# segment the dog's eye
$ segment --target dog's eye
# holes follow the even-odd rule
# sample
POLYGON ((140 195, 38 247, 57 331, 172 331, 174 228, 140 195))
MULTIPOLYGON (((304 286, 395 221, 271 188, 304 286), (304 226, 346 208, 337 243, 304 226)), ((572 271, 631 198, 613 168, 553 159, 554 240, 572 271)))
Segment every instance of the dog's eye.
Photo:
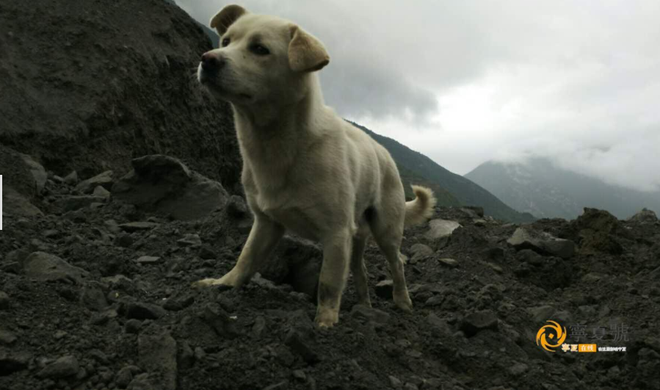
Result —
POLYGON ((225 47, 229 45, 230 43, 230 39, 228 38, 224 38, 222 41, 222 46, 225 47))
POLYGON ((258 55, 264 56, 270 54, 270 51, 264 46, 259 44, 255 44, 251 46, 250 45, 250 50, 254 53, 258 55))

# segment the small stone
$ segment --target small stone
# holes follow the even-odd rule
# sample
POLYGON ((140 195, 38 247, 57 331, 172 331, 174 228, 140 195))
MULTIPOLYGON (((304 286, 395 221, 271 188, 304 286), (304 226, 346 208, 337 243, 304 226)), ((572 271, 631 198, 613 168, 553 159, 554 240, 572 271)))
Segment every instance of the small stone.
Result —
POLYGON ((15 372, 27 369, 32 356, 29 352, 25 351, 17 351, 17 352, 0 349, 0 376, 4 376, 9 375, 15 372))
POLYGON ((115 378, 115 382, 118 387, 123 389, 124 388, 128 387, 128 386, 131 382, 133 379, 133 372, 131 366, 126 366, 128 367, 123 367, 117 374, 115 378))
POLYGON ((376 295, 384 299, 392 299, 393 295, 393 281, 391 280, 383 280, 379 282, 378 282, 375 287, 375 291, 376 295))
POLYGON ((262 316, 258 316, 255 320, 255 322, 252 328, 252 334, 256 339, 260 339, 265 329, 267 323, 266 322, 265 318, 262 316))
POLYGON ((65 176, 64 178, 64 182, 69 185, 73 185, 77 184, 78 180, 78 176, 76 171, 72 171, 72 172, 65 176))
POLYGON ((0 310, 4 310, 9 309, 10 305, 10 299, 8 294, 2 291, 0 291, 0 310))
POLYGON ((2 329, 0 329, 0 344, 6 345, 10 345, 14 343, 17 339, 17 337, 12 333, 6 330, 2 329))
POLYGON ((543 305, 536 307, 528 308, 527 311, 532 317, 533 321, 536 323, 545 323, 547 320, 552 319, 552 315, 555 313, 555 308, 549 305, 543 305))
POLYGON ((87 285, 83 290, 81 296, 82 303, 89 309, 95 311, 101 311, 107 307, 108 305, 105 295, 101 289, 91 285, 87 285))
POLYGON ((501 274, 503 271, 502 267, 493 263, 486 263, 488 266, 496 272, 501 274))
POLYGON ((426 258, 430 257, 434 252, 432 248, 425 244, 417 243, 412 246, 410 250, 412 254, 411 262, 415 263, 426 258))
POLYGON ((515 377, 517 377, 523 374, 528 370, 528 366, 525 364, 518 362, 512 366, 507 370, 515 377))
POLYGON ((49 230, 45 230, 42 234, 43 237, 47 239, 53 239, 58 238, 61 234, 58 230, 52 229, 47 229, 49 230))
POLYGON ((194 248, 199 247, 203 244, 202 243, 201 239, 198 234, 186 234, 183 238, 178 240, 177 243, 180 246, 184 247, 188 246, 194 248))
POLYGON ((440 264, 447 266, 451 268, 455 268, 458 267, 458 263, 456 260, 449 258, 440 258, 438 260, 440 264))
POLYGON ((157 223, 147 222, 130 222, 128 223, 120 224, 119 227, 123 230, 129 232, 133 232, 151 230, 161 225, 157 223))
POLYGON ((98 175, 83 181, 76 185, 75 190, 85 194, 90 193, 98 186, 102 186, 106 188, 110 188, 114 181, 112 177, 113 175, 113 171, 106 171, 98 175))
POLYGON ((158 319, 166 314, 166 310, 161 307, 157 305, 140 302, 133 302, 129 303, 126 309, 126 317, 130 319, 136 319, 140 320, 151 319, 158 319))
POLYGON ((426 238, 433 241, 446 237, 450 236, 454 230, 461 226, 458 222, 454 221, 440 219, 436 219, 429 222, 430 229, 425 235, 426 238))
POLYGON ((125 324, 125 332, 129 334, 138 334, 142 325, 142 321, 135 319, 129 319, 125 324))
POLYGON ((188 307, 194 303, 195 299, 192 294, 182 294, 170 298, 163 304, 163 308, 167 310, 174 311, 179 311, 184 309, 188 307))
POLYGON ((302 370, 295 370, 291 373, 294 378, 303 382, 306 381, 307 377, 304 371, 302 370))
POLYGON ((224 311, 218 303, 208 303, 198 315, 202 320, 206 323, 220 336, 228 338, 235 338, 238 334, 235 328, 235 320, 231 319, 228 314, 224 311))
POLYGON ((136 261, 137 263, 142 264, 153 264, 161 262, 161 257, 153 256, 140 256, 136 261))
POLYGON ((227 214, 231 217, 236 218, 241 218, 245 217, 248 213, 248 209, 245 201, 241 196, 233 195, 229 197, 226 207, 227 214))
POLYGON ((56 360, 56 361, 45 367, 36 375, 41 378, 46 378, 57 379, 64 378, 76 375, 79 370, 79 364, 77 360, 74 356, 64 356, 56 360))
POLYGON ((285 339, 285 344, 290 348, 292 352, 300 356, 306 363, 312 364, 320 360, 318 355, 309 345, 308 340, 299 332, 293 329, 291 329, 288 333, 285 339))
POLYGON ((208 260, 213 260, 217 258, 217 255, 210 246, 206 245, 202 245, 200 248, 199 252, 199 256, 201 259, 208 260))
POLYGON ((90 319, 90 323, 93 325, 103 325, 107 324, 110 320, 116 318, 118 315, 117 311, 113 309, 111 309, 98 313, 94 313, 90 319))
POLYGON ((177 381, 177 343, 168 331, 160 331, 150 335, 146 330, 138 336, 138 350, 140 365, 145 371, 158 373, 159 377, 159 384, 163 390, 175 390, 177 381))
POLYGON ((401 389, 403 384, 402 381, 395 377, 390 375, 388 378, 392 387, 396 389, 401 389))
POLYGON ((96 196, 104 198, 108 198, 112 195, 111 194, 108 190, 101 186, 97 186, 92 193, 93 196, 96 196))
POLYGON ((386 312, 363 305, 357 305, 353 306, 350 315, 355 319, 366 320, 372 322, 376 325, 382 326, 388 323, 390 319, 390 315, 386 312))
POLYGON ((24 262, 24 271, 27 277, 40 281, 64 281, 76 283, 82 283, 83 278, 87 276, 87 271, 71 265, 57 256, 45 252, 37 251, 29 255, 24 262))
POLYGON ((56 207, 64 212, 71 212, 80 210, 85 208, 89 208, 93 203, 103 203, 106 199, 102 197, 91 195, 80 195, 78 196, 68 196, 58 199, 55 203, 56 207))
POLYGON ((495 314, 490 310, 485 310, 468 314, 463 320, 460 325, 460 329, 469 337, 473 336, 480 331, 487 329, 498 330, 498 320, 495 314))

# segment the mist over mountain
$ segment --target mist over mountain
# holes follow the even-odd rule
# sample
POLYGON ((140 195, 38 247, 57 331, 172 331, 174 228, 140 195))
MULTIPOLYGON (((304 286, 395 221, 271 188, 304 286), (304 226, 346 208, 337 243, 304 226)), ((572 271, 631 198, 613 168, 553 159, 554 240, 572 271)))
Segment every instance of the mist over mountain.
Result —
POLYGON ((462 176, 453 173, 438 164, 426 156, 409 148, 390 138, 377 134, 365 127, 350 121, 348 122, 364 131, 388 150, 397 164, 408 199, 412 196, 410 189, 410 184, 426 185, 435 191, 439 206, 478 206, 483 207, 486 214, 505 221, 514 222, 531 222, 535 219, 533 215, 516 211, 507 205, 487 190, 462 176))
POLYGON ((518 162, 503 162, 489 161, 482 164, 464 176, 484 187, 508 205, 521 212, 528 212, 538 217, 556 217, 573 219, 582 213, 584 207, 606 209, 618 218, 626 219, 645 207, 656 212, 660 211, 660 192, 645 192, 606 183, 598 179, 573 172, 559 167, 547 158, 534 157, 518 162))

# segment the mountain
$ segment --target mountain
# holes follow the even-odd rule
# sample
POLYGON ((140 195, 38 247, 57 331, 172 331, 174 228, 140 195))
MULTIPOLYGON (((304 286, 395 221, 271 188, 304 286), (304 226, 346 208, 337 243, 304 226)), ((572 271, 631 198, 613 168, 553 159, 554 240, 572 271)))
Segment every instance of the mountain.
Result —
POLYGON ((411 199, 410 183, 428 186, 434 190, 438 199, 438 206, 459 206, 464 205, 484 207, 485 214, 505 221, 516 222, 531 222, 535 219, 533 215, 526 213, 521 213, 511 208, 485 189, 462 176, 452 173, 421 153, 414 151, 394 140, 377 134, 361 125, 348 121, 358 128, 364 131, 387 149, 395 160, 406 189, 406 196, 411 199))
POLYGON ((574 219, 581 214, 584 207, 604 209, 621 219, 628 218, 645 207, 660 212, 660 192, 648 193, 605 183, 600 180, 560 168, 546 158, 533 158, 521 163, 505 163, 488 161, 464 176, 484 187, 506 203, 518 211, 531 213, 538 217, 574 219))

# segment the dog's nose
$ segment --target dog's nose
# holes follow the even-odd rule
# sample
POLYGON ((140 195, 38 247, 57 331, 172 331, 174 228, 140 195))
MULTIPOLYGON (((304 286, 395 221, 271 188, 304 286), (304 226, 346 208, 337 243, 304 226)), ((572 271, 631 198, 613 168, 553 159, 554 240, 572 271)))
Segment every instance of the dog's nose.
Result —
POLYGON ((223 64, 222 60, 209 52, 207 52, 202 55, 201 60, 202 69, 209 71, 213 70, 217 70, 221 68, 223 64))

